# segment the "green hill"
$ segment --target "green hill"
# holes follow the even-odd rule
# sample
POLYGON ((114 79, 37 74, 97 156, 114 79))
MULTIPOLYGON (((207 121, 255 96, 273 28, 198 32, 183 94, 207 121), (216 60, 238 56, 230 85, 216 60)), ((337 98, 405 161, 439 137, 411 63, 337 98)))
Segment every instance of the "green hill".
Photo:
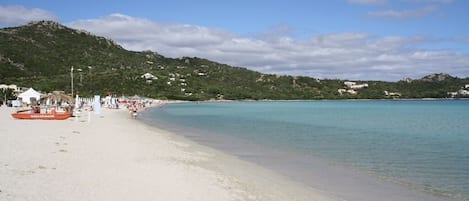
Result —
POLYGON ((86 96, 111 92, 118 95, 132 95, 136 94, 156 98, 192 100, 227 99, 334 99, 357 98, 394 98, 385 95, 384 91, 400 93, 400 98, 439 98, 448 96, 447 92, 460 90, 465 84, 469 84, 469 79, 454 78, 448 75, 441 77, 416 80, 409 82, 393 82, 367 81, 368 87, 356 90, 357 94, 341 93, 337 89, 346 88, 343 80, 319 80, 311 77, 270 75, 194 57, 168 58, 151 51, 137 52, 126 50, 112 41, 105 38, 93 35, 85 31, 75 30, 51 21, 30 22, 24 26, 0 29, 0 84, 15 84, 26 87, 33 87, 42 91, 60 90, 70 93, 71 89, 70 83, 71 79, 70 71, 73 65, 74 73, 74 92, 86 96), (146 73, 156 76, 153 79, 142 77, 146 73))

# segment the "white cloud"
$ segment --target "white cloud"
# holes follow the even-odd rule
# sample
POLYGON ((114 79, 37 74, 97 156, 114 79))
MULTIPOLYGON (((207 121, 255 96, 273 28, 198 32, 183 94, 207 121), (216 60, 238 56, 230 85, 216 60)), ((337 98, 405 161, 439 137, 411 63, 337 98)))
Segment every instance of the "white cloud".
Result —
POLYGON ((353 4, 368 5, 383 5, 387 4, 387 0, 347 0, 348 2, 353 4))
POLYGON ((119 14, 114 14, 98 19, 82 20, 67 24, 73 28, 84 29, 94 34, 110 38, 129 50, 151 50, 170 57, 180 57, 185 56, 200 57, 236 66, 241 66, 266 73, 271 73, 295 75, 303 75, 322 78, 330 78, 378 80, 398 80, 404 77, 420 77, 430 73, 446 72, 456 76, 465 77, 469 75, 469 55, 464 53, 418 49, 421 44, 432 42, 431 40, 420 36, 408 37, 400 37, 392 36, 379 38, 365 33, 339 33, 316 35, 304 40, 300 40, 285 36, 270 34, 264 38, 260 36, 254 37, 242 37, 222 30, 192 25, 161 23, 119 14))
POLYGON ((164 47, 172 47, 176 48, 181 47, 189 47, 193 48, 202 47, 207 47, 214 44, 218 44, 229 38, 229 34, 221 30, 211 29, 204 27, 180 24, 167 24, 155 22, 139 18, 136 18, 120 14, 113 14, 108 16, 92 20, 81 20, 68 24, 72 27, 84 29, 93 33, 111 38, 128 48, 134 50, 140 50, 149 48, 153 49, 156 47, 166 48, 164 47))
POLYGON ((10 5, 4 6, 0 5, 0 25, 5 25, 9 26, 25 24, 31 21, 44 20, 57 20, 57 17, 53 14, 45 10, 40 9, 36 8, 26 8, 22 6, 10 5))
POLYGON ((374 17, 394 18, 401 19, 415 18, 427 16, 434 12, 439 8, 436 6, 430 5, 432 6, 427 6, 420 8, 416 9, 402 10, 394 10, 378 11, 368 12, 368 15, 374 17))

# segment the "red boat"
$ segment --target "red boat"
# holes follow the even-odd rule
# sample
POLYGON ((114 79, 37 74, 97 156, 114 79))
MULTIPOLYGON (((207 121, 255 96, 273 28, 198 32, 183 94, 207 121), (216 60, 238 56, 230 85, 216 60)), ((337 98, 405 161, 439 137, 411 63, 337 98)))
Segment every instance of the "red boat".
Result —
POLYGON ((10 115, 13 115, 11 116, 17 119, 44 120, 64 120, 72 116, 72 112, 57 112, 54 110, 53 110, 49 113, 40 113, 39 111, 35 110, 29 110, 25 111, 19 111, 10 115))

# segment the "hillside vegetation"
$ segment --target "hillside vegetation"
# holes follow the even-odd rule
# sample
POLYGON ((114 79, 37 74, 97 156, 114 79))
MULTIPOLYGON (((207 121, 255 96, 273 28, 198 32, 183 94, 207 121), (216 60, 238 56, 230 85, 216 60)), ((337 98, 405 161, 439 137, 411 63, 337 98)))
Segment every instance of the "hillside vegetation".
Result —
POLYGON ((468 77, 463 79, 444 74, 430 75, 418 80, 394 82, 370 81, 357 81, 357 83, 367 83, 368 87, 355 90, 356 94, 347 92, 341 93, 337 89, 347 89, 343 80, 321 80, 309 77, 295 76, 282 76, 260 73, 240 67, 235 67, 195 57, 168 58, 155 52, 146 51, 138 52, 126 50, 109 39, 93 35, 85 31, 71 29, 55 22, 48 21, 30 22, 24 26, 0 29, 0 84, 14 84, 26 87, 33 87, 38 90, 47 92, 55 90, 59 90, 71 93, 71 70, 73 66, 74 84, 74 92, 86 96, 111 92, 115 94, 128 96, 137 94, 143 96, 166 99, 197 100, 222 99, 252 99, 256 100, 265 99, 283 100, 298 99, 361 99, 370 98, 374 99, 395 98, 438 98, 449 97, 447 92, 457 91, 469 83, 468 77), (392 92, 399 95, 386 95, 384 91, 392 92), (145 73, 152 74, 145 77, 145 73))

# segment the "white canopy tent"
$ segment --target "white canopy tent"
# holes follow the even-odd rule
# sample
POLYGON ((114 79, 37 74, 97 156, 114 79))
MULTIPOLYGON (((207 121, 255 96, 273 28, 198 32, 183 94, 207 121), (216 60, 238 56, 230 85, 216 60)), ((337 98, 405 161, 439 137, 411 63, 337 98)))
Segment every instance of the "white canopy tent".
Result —
POLYGON ((32 88, 29 88, 28 90, 18 95, 18 98, 21 98, 22 102, 27 104, 31 104, 31 100, 34 100, 39 101, 42 95, 42 94, 38 92, 32 88))

